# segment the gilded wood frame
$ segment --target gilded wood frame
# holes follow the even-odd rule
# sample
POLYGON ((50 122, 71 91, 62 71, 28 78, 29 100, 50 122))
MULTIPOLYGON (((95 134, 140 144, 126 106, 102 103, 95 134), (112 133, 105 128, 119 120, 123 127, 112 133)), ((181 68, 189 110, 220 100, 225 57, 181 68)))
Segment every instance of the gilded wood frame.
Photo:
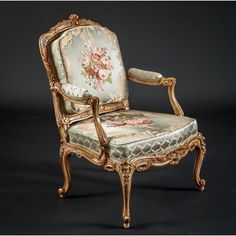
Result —
MULTIPOLYGON (((101 166, 108 171, 117 171, 120 177, 123 196, 123 212, 122 210, 123 226, 129 229, 131 220, 130 211, 130 195, 132 178, 134 171, 143 171, 153 167, 162 167, 168 165, 177 165, 183 157, 196 148, 198 152, 194 167, 194 178, 195 182, 203 192, 206 182, 205 180, 200 178, 200 172, 202 164, 206 151, 206 147, 204 138, 200 132, 197 136, 185 142, 183 146, 177 149, 160 156, 156 155, 141 157, 129 161, 117 162, 110 159, 108 149, 109 143, 105 132, 100 121, 100 114, 122 109, 129 110, 129 104, 128 100, 106 104, 99 104, 99 100, 97 97, 89 96, 81 100, 68 96, 64 91, 60 85, 50 51, 50 43, 58 37, 65 31, 74 27, 89 25, 99 25, 98 23, 85 19, 81 19, 75 14, 70 14, 69 19, 60 22, 50 29, 50 31, 42 35, 39 40, 39 46, 42 59, 48 75, 50 89, 52 94, 56 120, 60 135, 60 159, 64 180, 63 186, 58 189, 60 197, 64 197, 69 190, 71 181, 69 161, 70 154, 72 153, 85 158, 93 164, 101 166), (67 131, 68 127, 73 123, 88 118, 93 116, 93 119, 101 147, 101 152, 99 156, 84 147, 69 143, 67 131), (67 114, 65 111, 62 98, 66 99, 75 104, 86 105, 90 105, 92 108, 85 111, 72 114, 67 114)), ((164 86, 168 88, 169 99, 175 114, 179 116, 184 115, 183 111, 174 94, 176 79, 172 77, 168 78, 164 77, 157 81, 140 80, 133 77, 128 77, 131 81, 154 86, 164 86)))

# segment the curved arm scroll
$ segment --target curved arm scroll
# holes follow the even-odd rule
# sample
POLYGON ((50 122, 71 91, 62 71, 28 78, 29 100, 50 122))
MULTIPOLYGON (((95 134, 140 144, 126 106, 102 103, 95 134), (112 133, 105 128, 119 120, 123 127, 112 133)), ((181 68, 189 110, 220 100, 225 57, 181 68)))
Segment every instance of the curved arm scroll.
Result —
POLYGON ((176 79, 172 77, 168 77, 170 78, 163 78, 161 82, 162 87, 163 86, 167 86, 168 88, 168 94, 170 102, 175 114, 179 116, 180 116, 184 115, 184 113, 182 109, 175 96, 175 91, 176 79))
POLYGON ((108 145, 108 141, 107 136, 103 128, 100 120, 99 111, 99 98, 95 97, 90 97, 87 102, 88 105, 91 105, 92 109, 93 117, 94 124, 96 129, 99 140, 102 148, 106 149, 108 145))
MULTIPOLYGON (((108 146, 108 141, 107 136, 103 128, 100 120, 99 111, 99 99, 100 98, 89 95, 90 96, 84 96, 83 98, 79 99, 73 97, 66 94, 64 90, 58 82, 54 82, 50 87, 51 90, 57 93, 58 93, 66 99, 76 104, 83 105, 90 105, 92 110, 92 114, 95 127, 99 141, 101 146, 102 152, 100 156, 100 159, 107 159, 108 151, 107 152, 108 146)), ((68 118, 67 120, 63 120, 64 125, 69 124, 70 120, 68 118)))

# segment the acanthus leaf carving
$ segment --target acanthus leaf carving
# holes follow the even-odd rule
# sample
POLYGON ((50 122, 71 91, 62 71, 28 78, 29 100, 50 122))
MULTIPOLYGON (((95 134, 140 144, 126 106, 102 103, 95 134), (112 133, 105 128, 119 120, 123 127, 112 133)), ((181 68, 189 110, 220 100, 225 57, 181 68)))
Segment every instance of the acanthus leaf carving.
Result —
POLYGON ((132 172, 133 167, 127 162, 125 162, 121 164, 120 167, 120 172, 122 176, 124 186, 128 185, 129 183, 129 182, 132 172))

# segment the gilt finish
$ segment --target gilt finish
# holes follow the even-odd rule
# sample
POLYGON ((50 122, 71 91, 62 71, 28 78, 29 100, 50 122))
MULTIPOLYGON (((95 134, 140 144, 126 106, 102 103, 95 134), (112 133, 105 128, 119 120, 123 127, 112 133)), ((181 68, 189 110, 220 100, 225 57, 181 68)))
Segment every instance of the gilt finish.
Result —
MULTIPOLYGON (((101 166, 108 171, 117 171, 120 177, 123 196, 123 207, 122 216, 124 228, 129 228, 131 219, 130 212, 130 202, 131 182, 134 171, 143 171, 147 170, 151 167, 162 167, 168 165, 175 165, 179 164, 180 160, 184 157, 191 151, 196 149, 198 153, 194 167, 194 180, 201 191, 203 191, 206 183, 206 181, 200 177, 200 172, 202 164, 206 151, 206 147, 204 138, 200 132, 193 138, 184 143, 181 147, 159 156, 155 155, 141 157, 126 161, 120 162, 109 159, 109 142, 100 120, 100 114, 118 110, 129 110, 129 104, 128 100, 106 104, 99 104, 98 97, 88 96, 80 100, 67 95, 59 82, 56 70, 52 58, 50 50, 50 43, 67 30, 77 26, 99 25, 98 23, 85 19, 80 19, 78 15, 72 14, 69 19, 60 22, 51 28, 49 32, 42 35, 39 40, 39 46, 42 59, 48 75, 49 85, 52 95, 54 106, 56 121, 61 138, 60 143, 60 161, 64 178, 64 185, 57 190, 61 198, 69 191, 71 181, 69 159, 71 154, 86 158, 87 160, 96 165, 101 166), (69 143, 67 129, 74 123, 92 117, 101 147, 101 153, 98 155, 82 146, 69 143), (80 112, 76 112, 73 114, 66 114, 62 99, 63 98, 75 104, 84 105, 89 105, 91 109, 80 112)), ((155 81, 151 80, 137 80, 135 77, 127 76, 132 81, 148 85, 168 87, 168 91, 170 102, 176 115, 181 116, 184 114, 182 109, 177 100, 174 94, 176 79, 171 77, 163 77, 159 80, 155 81)))

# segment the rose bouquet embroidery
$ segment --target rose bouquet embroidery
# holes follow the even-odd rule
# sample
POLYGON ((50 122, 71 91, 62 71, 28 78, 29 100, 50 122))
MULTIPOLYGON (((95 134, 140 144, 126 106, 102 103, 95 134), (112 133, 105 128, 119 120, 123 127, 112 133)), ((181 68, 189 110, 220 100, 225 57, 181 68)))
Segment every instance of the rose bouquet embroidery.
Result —
POLYGON ((99 91, 100 92, 104 90, 103 86, 105 82, 112 83, 112 72, 113 66, 111 61, 111 57, 107 55, 107 48, 103 47, 97 47, 93 49, 90 43, 89 44, 85 43, 85 47, 81 54, 82 58, 82 67, 83 69, 81 73, 85 78, 86 79, 86 83, 93 87, 94 89, 99 91))
POLYGON ((108 127, 112 127, 125 126, 140 126, 147 125, 153 123, 153 122, 154 121, 145 119, 141 118, 138 118, 140 119, 133 120, 117 121, 105 121, 105 125, 108 127))
POLYGON ((128 126, 132 126, 136 127, 146 125, 152 124, 153 122, 153 120, 147 119, 144 117, 136 117, 128 116, 121 114, 122 115, 117 115, 109 118, 104 121, 105 125, 105 126, 110 127, 128 126))

